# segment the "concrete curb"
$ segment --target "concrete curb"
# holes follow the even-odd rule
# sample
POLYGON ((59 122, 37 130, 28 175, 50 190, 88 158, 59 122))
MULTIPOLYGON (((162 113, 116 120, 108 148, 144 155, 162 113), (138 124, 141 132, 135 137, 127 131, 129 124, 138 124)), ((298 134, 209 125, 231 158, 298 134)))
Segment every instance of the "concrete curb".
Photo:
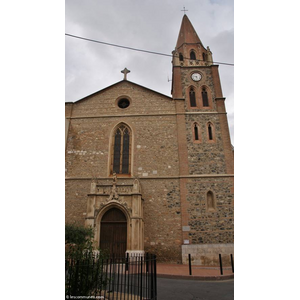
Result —
POLYGON ((157 277, 161 278, 178 279, 193 280, 212 281, 220 281, 225 280, 234 279, 234 274, 228 275, 207 276, 189 275, 180 275, 162 274, 157 274, 157 277))

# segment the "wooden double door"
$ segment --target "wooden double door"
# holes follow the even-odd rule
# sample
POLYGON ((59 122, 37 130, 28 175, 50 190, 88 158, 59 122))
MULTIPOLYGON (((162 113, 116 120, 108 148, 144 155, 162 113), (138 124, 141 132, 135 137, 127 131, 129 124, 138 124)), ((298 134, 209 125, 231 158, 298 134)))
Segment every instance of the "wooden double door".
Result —
POLYGON ((125 257, 125 253, 127 249, 127 222, 126 217, 122 211, 116 208, 112 208, 106 212, 103 216, 101 221, 100 238, 100 249, 109 252, 110 256, 114 255, 116 257, 125 257))

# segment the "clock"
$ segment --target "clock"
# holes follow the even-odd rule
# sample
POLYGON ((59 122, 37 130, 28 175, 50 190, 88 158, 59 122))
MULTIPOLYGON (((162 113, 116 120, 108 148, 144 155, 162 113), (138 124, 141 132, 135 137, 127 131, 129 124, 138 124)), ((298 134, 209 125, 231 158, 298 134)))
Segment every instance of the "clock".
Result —
POLYGON ((202 77, 203 76, 199 73, 193 73, 191 76, 192 80, 196 81, 200 81, 202 77))

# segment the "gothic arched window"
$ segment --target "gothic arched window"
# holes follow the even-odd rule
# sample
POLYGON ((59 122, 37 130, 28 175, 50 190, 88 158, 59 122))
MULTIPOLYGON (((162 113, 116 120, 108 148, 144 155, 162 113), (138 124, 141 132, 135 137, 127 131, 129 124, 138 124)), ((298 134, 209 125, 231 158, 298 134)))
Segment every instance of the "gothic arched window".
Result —
POLYGON ((192 86, 189 92, 190 104, 191 107, 195 107, 197 106, 196 103, 196 99, 195 92, 192 86))
POLYGON ((113 174, 114 172, 117 174, 130 174, 131 160, 130 161, 131 149, 131 133, 130 128, 126 125, 122 123, 115 130, 113 138, 112 150, 111 169, 110 173, 113 174))
POLYGON ((205 87, 203 87, 202 91, 202 95, 203 107, 207 107, 209 106, 208 95, 205 87))
POLYGON ((192 60, 196 60, 196 55, 194 51, 192 50, 190 53, 190 59, 192 60))
POLYGON ((184 60, 183 57, 182 53, 180 53, 179 56, 179 60, 182 61, 184 60))
POLYGON ((203 61, 206 61, 206 54, 204 52, 202 53, 203 61))

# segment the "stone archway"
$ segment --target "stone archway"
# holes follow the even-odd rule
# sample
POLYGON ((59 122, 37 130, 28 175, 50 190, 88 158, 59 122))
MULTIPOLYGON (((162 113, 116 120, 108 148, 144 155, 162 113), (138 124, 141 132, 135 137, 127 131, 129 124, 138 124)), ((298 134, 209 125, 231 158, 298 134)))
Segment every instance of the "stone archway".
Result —
POLYGON ((124 257, 127 249, 127 221, 126 217, 122 211, 115 207, 113 207, 106 212, 103 216, 101 221, 100 230, 100 249, 107 252, 116 257, 124 257))
MULTIPOLYGON (((103 243, 106 239, 106 243, 112 243, 108 236, 113 225, 116 230, 117 226, 111 223, 123 222, 125 228, 125 218, 126 220, 127 236, 126 245, 126 252, 131 256, 140 255, 144 255, 144 231, 143 208, 143 202, 141 188, 138 179, 134 179, 126 180, 126 183, 118 184, 116 176, 114 176, 111 183, 101 183, 91 182, 91 191, 88 195, 86 219, 85 222, 86 226, 90 226, 95 229, 94 242, 94 246, 97 248, 105 247, 103 243), (104 236, 104 240, 101 242, 102 236, 104 236), (118 215, 113 216, 114 213, 118 215), (104 230, 102 227, 104 224, 104 230)), ((106 245, 109 249, 110 254, 118 249, 108 245, 106 245)), ((121 234, 126 229, 122 228, 117 234, 121 234)), ((116 237, 110 237, 113 239, 119 239, 116 237)))

